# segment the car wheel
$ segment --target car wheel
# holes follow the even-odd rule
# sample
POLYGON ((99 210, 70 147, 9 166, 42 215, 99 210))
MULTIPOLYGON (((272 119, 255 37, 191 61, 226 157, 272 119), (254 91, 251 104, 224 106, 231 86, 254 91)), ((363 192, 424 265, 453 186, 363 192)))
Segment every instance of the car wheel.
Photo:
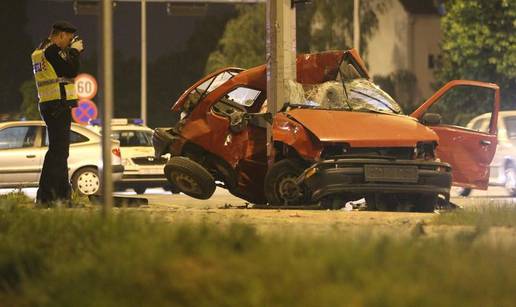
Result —
POLYGON ((376 194, 367 195, 365 196, 368 211, 396 211, 397 207, 397 200, 393 197, 395 196, 390 194, 386 194, 374 193, 376 194))
POLYGON ((470 188, 459 188, 457 192, 458 195, 463 197, 467 197, 471 195, 472 189, 470 188))
POLYGON ((433 194, 406 194, 408 195, 400 194, 384 194, 374 193, 376 194, 366 196, 367 209, 370 211, 396 211, 407 212, 411 211, 416 212, 434 212, 437 202, 437 195, 433 194))
POLYGON ((174 156, 168 161, 164 169, 165 174, 170 183, 180 191, 192 197, 199 199, 209 199, 213 194, 216 187, 214 178, 203 166, 185 157, 174 156))
POLYGON ((164 190, 172 193, 173 194, 179 194, 181 191, 174 186, 169 183, 171 182, 169 182, 164 186, 163 187, 164 190))
POLYGON ((514 167, 508 167, 505 171, 505 178, 506 176, 505 184, 505 188, 508 194, 513 197, 516 196, 516 171, 514 167))
POLYGON ((304 169, 299 162, 289 159, 284 159, 273 164, 266 174, 264 190, 265 196, 270 205, 299 204, 303 204, 307 202, 309 192, 306 187, 303 187, 296 184, 296 180, 302 173, 304 169))
POLYGON ((146 187, 136 186, 138 187, 133 187, 133 190, 138 194, 144 194, 146 190, 146 187))
POLYGON ((72 186, 73 190, 78 192, 81 195, 98 195, 100 191, 101 184, 97 169, 92 167, 86 167, 76 171, 72 177, 72 186))
POLYGON ((436 194, 422 194, 416 198, 415 205, 415 210, 413 211, 420 212, 433 212, 436 208, 438 197, 436 194))

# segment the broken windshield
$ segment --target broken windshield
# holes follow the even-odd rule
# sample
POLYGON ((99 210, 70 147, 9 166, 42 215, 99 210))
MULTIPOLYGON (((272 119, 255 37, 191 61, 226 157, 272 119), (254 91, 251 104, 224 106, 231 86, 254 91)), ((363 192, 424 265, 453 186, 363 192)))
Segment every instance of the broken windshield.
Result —
POLYGON ((304 85, 295 87, 295 93, 291 94, 291 102, 297 105, 320 109, 340 110, 366 112, 376 112, 400 114, 402 113, 400 106, 385 92, 376 85, 368 80, 363 78, 356 78, 344 82, 330 81, 314 85, 304 85))

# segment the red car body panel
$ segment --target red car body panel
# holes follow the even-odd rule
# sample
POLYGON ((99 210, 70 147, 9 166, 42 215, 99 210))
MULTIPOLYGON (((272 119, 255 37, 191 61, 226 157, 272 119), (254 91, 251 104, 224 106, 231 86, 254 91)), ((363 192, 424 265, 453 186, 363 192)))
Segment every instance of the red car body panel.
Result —
POLYGON ((422 125, 412 118, 400 115, 390 115, 373 113, 355 112, 348 112, 325 110, 317 110, 297 109, 288 112, 288 114, 304 125, 309 130, 322 142, 345 142, 354 147, 415 147, 419 141, 433 141, 437 142, 438 138, 432 130, 422 125), (357 129, 357 123, 362 123, 362 129, 357 129))
POLYGON ((483 189, 487 189, 489 176, 489 166, 495 154, 497 143, 497 121, 500 104, 500 93, 499 86, 495 84, 476 81, 462 80, 455 80, 448 83, 439 90, 417 109, 410 116, 420 119, 424 114, 434 103, 438 103, 439 99, 448 91, 457 86, 469 86, 486 88, 494 90, 494 96, 491 120, 489 133, 485 133, 474 131, 460 127, 447 125, 439 125, 430 127, 439 137, 439 145, 437 148, 437 154, 440 159, 452 165, 452 176, 454 185, 470 188, 483 189))
POLYGON ((322 144, 315 138, 310 135, 303 125, 289 117, 287 114, 279 113, 274 117, 273 128, 273 137, 274 141, 283 143, 296 149, 300 156, 307 160, 312 161, 317 159, 320 155, 323 148, 322 144))

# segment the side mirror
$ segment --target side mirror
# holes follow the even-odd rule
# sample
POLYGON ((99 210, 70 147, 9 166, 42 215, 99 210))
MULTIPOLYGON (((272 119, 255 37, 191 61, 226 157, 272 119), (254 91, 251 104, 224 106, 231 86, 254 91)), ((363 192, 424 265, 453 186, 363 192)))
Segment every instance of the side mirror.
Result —
POLYGON ((434 113, 426 113, 422 118, 420 121, 423 125, 426 125, 433 126, 441 124, 442 117, 440 114, 434 113))

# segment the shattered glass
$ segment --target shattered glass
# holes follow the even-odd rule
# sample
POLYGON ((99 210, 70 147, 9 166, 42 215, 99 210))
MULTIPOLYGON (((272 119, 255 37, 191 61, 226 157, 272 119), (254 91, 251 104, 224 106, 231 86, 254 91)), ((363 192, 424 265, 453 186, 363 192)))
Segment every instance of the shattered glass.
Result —
POLYGON ((318 109, 338 110, 364 112, 374 112, 402 114, 401 107, 385 92, 376 85, 368 80, 363 78, 355 78, 343 83, 338 81, 330 81, 319 84, 310 85, 302 84, 291 81, 288 84, 288 98, 291 105, 303 106, 318 109))

